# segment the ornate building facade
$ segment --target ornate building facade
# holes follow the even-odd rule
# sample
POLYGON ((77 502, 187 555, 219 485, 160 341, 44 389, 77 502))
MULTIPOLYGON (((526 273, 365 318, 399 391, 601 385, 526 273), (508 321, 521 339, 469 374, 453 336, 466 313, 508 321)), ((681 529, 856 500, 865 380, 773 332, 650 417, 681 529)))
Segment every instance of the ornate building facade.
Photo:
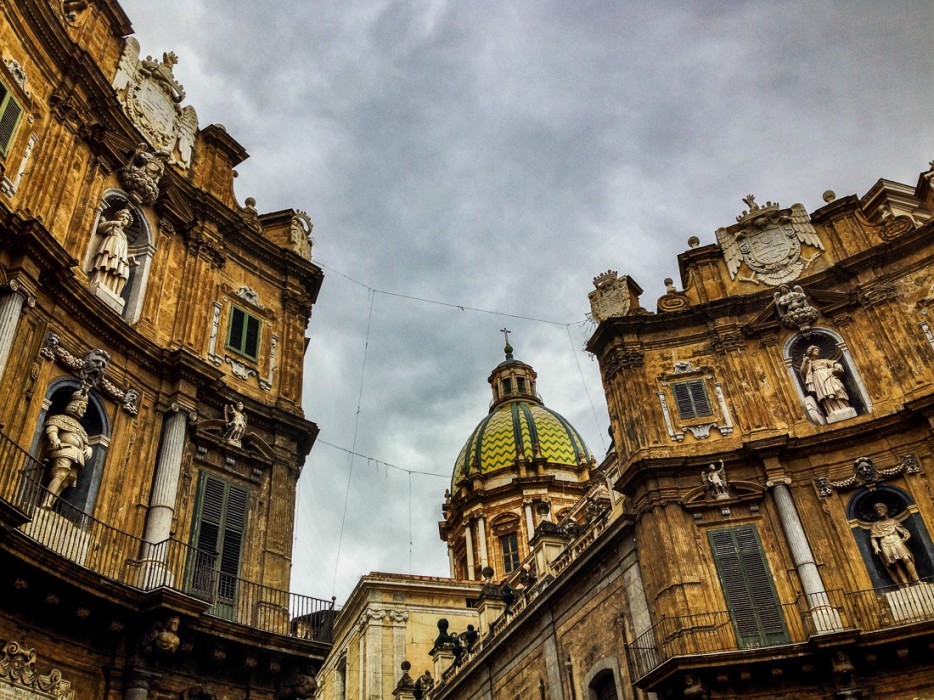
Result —
POLYGON ((934 619, 934 494, 929 477, 934 450, 934 338, 928 312, 934 300, 934 200, 934 163, 914 187, 881 179, 863 198, 824 193, 825 205, 810 213, 801 205, 758 204, 751 195, 736 222, 717 231, 717 244, 702 246, 694 236, 680 259, 682 289, 669 280, 653 312, 641 307, 639 284, 610 270, 596 278, 590 302, 597 327, 587 347, 600 361, 615 447, 594 474, 605 478, 612 495, 593 477, 589 493, 557 523, 540 523, 530 541, 531 552, 501 586, 489 580, 479 597, 480 636, 468 645, 441 629, 435 645, 436 679, 430 691, 397 696, 440 699, 497 698, 608 699, 628 697, 703 698, 914 698, 934 695, 931 630, 934 619))
POLYGON ((234 169, 248 154, 220 124, 201 125, 173 71, 175 54, 143 58, 126 16, 116 2, 26 1, 0 4, 0 540, 4 604, 0 619, 0 695, 22 697, 162 699, 307 697, 329 644, 333 603, 289 593, 296 480, 318 432, 300 408, 306 327, 324 275, 311 260, 310 219, 300 210, 258 214, 252 198, 239 205, 233 193, 234 169))

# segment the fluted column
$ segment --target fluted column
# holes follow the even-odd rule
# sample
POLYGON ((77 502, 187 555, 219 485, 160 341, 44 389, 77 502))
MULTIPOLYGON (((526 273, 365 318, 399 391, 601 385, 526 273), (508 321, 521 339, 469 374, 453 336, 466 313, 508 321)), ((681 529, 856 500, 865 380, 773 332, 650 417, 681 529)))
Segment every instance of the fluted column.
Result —
POLYGON ((785 481, 770 482, 782 525, 803 590, 805 594, 815 627, 818 632, 828 632, 842 629, 843 625, 838 613, 832 606, 827 593, 789 489, 785 481))
POLYGON ((475 566, 473 549, 472 522, 468 520, 465 529, 465 542, 467 561, 467 574, 468 580, 476 580, 474 570, 475 566))
POLYGON ((28 303, 30 307, 35 307, 35 298, 16 280, 12 280, 0 299, 0 381, 3 376, 15 338, 24 303, 28 303))
POLYGON ((484 516, 479 516, 477 521, 479 544, 479 550, 481 571, 489 565, 485 520, 484 516))
POLYGON ((149 501, 149 506, 143 538, 145 542, 140 571, 140 587, 146 589, 174 585, 174 577, 168 557, 168 545, 178 488, 182 457, 186 440, 186 427, 189 416, 178 404, 173 404, 172 411, 164 418, 162 440, 149 501))

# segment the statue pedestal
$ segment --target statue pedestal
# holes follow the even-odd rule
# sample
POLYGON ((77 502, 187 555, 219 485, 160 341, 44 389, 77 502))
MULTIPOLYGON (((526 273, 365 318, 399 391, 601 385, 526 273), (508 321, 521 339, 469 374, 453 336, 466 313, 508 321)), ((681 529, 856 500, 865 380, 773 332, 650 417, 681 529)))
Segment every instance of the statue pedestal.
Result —
POLYGON ((827 416, 826 420, 828 424, 830 424, 857 417, 856 409, 849 407, 848 408, 834 412, 827 416))
POLYGON ((36 508, 32 520, 21 527, 23 533, 64 557, 80 565, 85 567, 90 543, 90 535, 84 532, 72 522, 58 514, 50 510, 42 508, 36 508))
POLYGON ((117 295, 110 289, 100 284, 91 284, 90 289, 91 293, 102 300, 116 312, 122 316, 125 304, 124 299, 117 295))
POLYGON ((917 583, 917 584, 900 588, 896 590, 885 593, 884 596, 892 614, 893 622, 903 622, 934 618, 934 585, 927 583, 917 583))

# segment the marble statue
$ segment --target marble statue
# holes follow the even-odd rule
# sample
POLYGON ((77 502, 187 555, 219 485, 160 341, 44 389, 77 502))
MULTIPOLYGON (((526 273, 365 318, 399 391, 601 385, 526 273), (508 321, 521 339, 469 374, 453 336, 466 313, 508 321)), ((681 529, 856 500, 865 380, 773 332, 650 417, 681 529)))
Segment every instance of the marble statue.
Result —
POLYGON ((244 407, 242 401, 235 404, 229 404, 225 406, 225 412, 226 428, 224 434, 224 438, 229 441, 237 444, 241 441, 245 431, 247 423, 247 418, 243 411, 244 407))
POLYGON ((102 219, 97 228, 98 235, 102 237, 94 257, 92 268, 91 284, 100 286, 110 290, 115 296, 119 297, 129 277, 129 269, 134 263, 128 252, 128 241, 125 229, 132 223, 133 215, 129 209, 125 208, 117 212, 113 220, 102 219))
POLYGON ((914 558, 907 545, 911 536, 907 529, 896 520, 888 516, 888 508, 886 504, 880 502, 873 505, 878 518, 870 530, 870 538, 873 550, 882 560, 893 580, 899 585, 908 585, 919 580, 914 562, 914 558))
POLYGON ((729 498, 728 486, 725 476, 725 467, 722 459, 719 468, 714 464, 710 464, 708 468, 701 473, 701 477, 707 494, 715 499, 720 500, 729 498))
POLYGON ((838 362, 820 357, 820 347, 811 344, 807 349, 800 368, 801 373, 804 379, 806 391, 815 396, 821 409, 830 423, 834 418, 855 417, 855 411, 849 404, 849 398, 841 378, 844 373, 843 366, 838 362))
POLYGON ((86 429, 79 423, 87 408, 88 398, 86 394, 78 391, 73 393, 63 413, 54 415, 47 418, 43 427, 46 453, 49 461, 50 480, 47 486, 47 493, 42 504, 42 508, 51 508, 55 499, 67 488, 75 483, 78 473, 93 455, 86 429))

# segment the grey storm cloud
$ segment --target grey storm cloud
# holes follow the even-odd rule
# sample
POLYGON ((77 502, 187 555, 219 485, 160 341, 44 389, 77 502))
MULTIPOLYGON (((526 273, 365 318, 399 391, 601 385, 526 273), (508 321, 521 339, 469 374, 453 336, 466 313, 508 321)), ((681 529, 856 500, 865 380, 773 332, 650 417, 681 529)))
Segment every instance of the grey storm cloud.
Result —
POLYGON ((339 1, 123 0, 145 54, 174 50, 181 60, 175 70, 203 124, 220 121, 251 152, 235 185, 239 199, 254 196, 260 209, 305 208, 315 221, 315 257, 327 274, 309 329, 303 409, 322 429, 299 485, 292 589, 313 595, 346 597, 358 576, 372 570, 444 575, 448 565, 436 523, 455 457, 489 404, 488 372, 502 359, 502 327, 510 328, 517 355, 537 368, 542 399, 574 423, 597 455, 605 454, 608 419, 597 365, 583 350, 591 277, 609 268, 631 275, 646 289, 642 305, 653 310, 665 277, 678 278, 676 257, 692 234, 712 243, 714 229, 732 222, 746 193, 816 208, 824 190, 862 194, 880 177, 912 183, 934 154, 931 126, 934 6, 927 2, 748 3, 500 1, 339 1), (384 464, 447 476, 409 475, 384 464), (373 457, 353 459, 332 445, 373 457))

